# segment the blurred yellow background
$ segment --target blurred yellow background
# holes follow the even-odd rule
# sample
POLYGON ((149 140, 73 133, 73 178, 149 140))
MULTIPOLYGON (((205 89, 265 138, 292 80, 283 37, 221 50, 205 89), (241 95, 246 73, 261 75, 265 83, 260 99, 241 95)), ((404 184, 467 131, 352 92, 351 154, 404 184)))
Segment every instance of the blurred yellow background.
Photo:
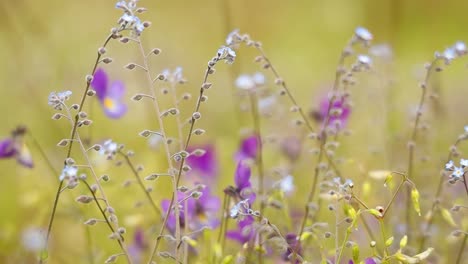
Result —
MULTIPOLYGON (((408 135, 411 110, 419 100, 418 80, 422 78, 423 64, 431 59, 435 51, 442 51, 458 40, 467 41, 468 1, 405 0, 311 0, 295 1, 273 0, 173 0, 149 1, 142 0, 138 4, 149 9, 141 18, 151 21, 152 25, 142 36, 146 48, 159 47, 163 53, 151 60, 154 75, 166 68, 183 67, 185 77, 189 81, 182 89, 197 94, 207 62, 224 43, 227 33, 237 28, 263 43, 265 50, 304 108, 314 108, 318 96, 332 84, 337 61, 341 50, 358 26, 364 26, 374 34, 374 43, 388 43, 393 49, 395 60, 385 67, 386 78, 391 79, 390 96, 385 114, 385 126, 373 128, 369 121, 380 118, 377 102, 369 99, 369 90, 382 88, 373 86, 376 82, 364 81, 365 92, 354 94, 356 108, 350 123, 357 139, 345 143, 345 149, 354 151, 349 156, 368 169, 393 169, 405 167, 404 146, 408 135), (385 154, 373 157, 366 143, 385 146, 385 154), (401 152, 399 158, 392 155, 401 152)), ((97 49, 121 15, 121 11, 114 8, 115 1, 1 0, 0 5, 0 88, 2 92, 0 99, 0 135, 6 137, 14 127, 20 124, 26 125, 59 171, 66 152, 54 145, 69 134, 69 127, 63 122, 54 122, 50 118, 54 112, 46 103, 50 91, 72 90, 76 103, 85 85, 85 75, 90 73, 97 49)), ((30 263, 34 257, 21 248, 21 233, 30 226, 45 226, 48 221, 58 176, 52 175, 36 148, 31 145, 36 167, 32 170, 20 168, 14 161, 0 160, 0 263, 30 263)), ((130 107, 129 113, 119 121, 105 119, 95 101, 93 105, 93 137, 98 141, 109 137, 137 151, 136 162, 143 164, 151 170, 163 169, 153 155, 138 155, 138 151, 146 150, 147 142, 136 135, 145 128, 157 129, 153 114, 142 104, 131 102, 128 98, 135 93, 145 91, 147 85, 141 74, 123 70, 123 66, 138 56, 137 47, 114 42, 108 46, 108 53, 115 61, 106 68, 114 79, 125 80, 127 87, 127 102, 130 107)), ((256 55, 254 51, 242 48, 234 65, 218 65, 212 88, 208 93, 210 99, 203 109, 208 138, 218 142, 223 171, 217 193, 232 182, 233 168, 231 157, 238 143, 239 128, 249 126, 249 120, 238 120, 233 93, 233 74, 258 72, 259 66, 251 62, 256 55)), ((431 175, 437 175, 448 148, 467 122, 466 89, 467 72, 466 60, 456 63, 436 79, 441 88, 441 103, 444 110, 432 122, 434 140, 427 143, 426 150, 432 153, 431 175)), ((78 263, 67 257, 83 250, 72 247, 75 243, 82 246, 82 232, 74 230, 81 225, 73 217, 76 206, 70 199, 79 193, 75 191, 72 196, 64 195, 66 202, 60 203, 58 219, 54 227, 51 263, 78 263)), ((309 185, 308 179, 299 179, 296 198, 301 204, 309 185)), ((119 197, 121 189, 114 188, 111 193, 119 197)), ((107 231, 103 226, 98 233, 105 237, 107 231)), ((123 177, 111 184, 119 187, 123 177)), ((124 193, 122 197, 132 198, 134 194, 124 193)), ((271 84, 273 80, 269 72, 265 72, 271 84)), ((357 167, 353 175, 359 175, 357 167)), ((436 188, 429 186, 427 192, 436 188)))

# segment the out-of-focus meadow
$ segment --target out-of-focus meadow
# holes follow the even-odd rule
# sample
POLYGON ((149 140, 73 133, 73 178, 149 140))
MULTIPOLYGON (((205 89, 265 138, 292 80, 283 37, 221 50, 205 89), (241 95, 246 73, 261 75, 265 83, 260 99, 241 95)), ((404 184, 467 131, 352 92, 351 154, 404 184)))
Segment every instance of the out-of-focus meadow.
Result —
MULTIPOLYGON (((393 55, 386 60, 376 59, 372 72, 360 75, 352 92, 353 109, 346 127, 352 134, 342 138, 339 154, 345 161, 340 165, 345 177, 354 180, 356 190, 372 207, 387 204, 393 191, 383 186, 383 182, 368 177, 368 172, 375 170, 406 171, 408 156, 407 145, 421 92, 418 84, 424 76, 424 64, 432 59, 435 51, 442 51, 458 40, 467 41, 468 1, 405 0, 385 1, 362 0, 350 1, 327 0, 293 1, 269 0, 211 0, 189 1, 174 0, 148 1, 138 2, 149 9, 140 17, 153 23, 141 36, 146 49, 160 48, 163 52, 150 60, 153 74, 180 66, 187 81, 180 89, 192 93, 193 98, 181 108, 189 118, 208 62, 224 42, 228 33, 237 28, 258 40, 306 113, 319 107, 320 98, 331 89, 339 56, 357 26, 364 26, 374 34, 374 44, 385 43, 391 46, 393 55), (364 181, 370 182, 371 189, 363 194, 364 181)), ((91 73, 97 50, 122 13, 114 7, 115 1, 4 0, 0 2, 0 90, 1 136, 6 138, 17 125, 25 125, 30 133, 25 139, 34 160, 34 169, 23 168, 12 159, 0 160, 0 263, 35 263, 38 253, 29 251, 26 244, 28 230, 47 227, 58 183, 58 175, 50 169, 36 142, 58 172, 62 170, 66 149, 57 147, 57 142, 70 136, 70 126, 65 122, 50 120, 55 111, 47 104, 49 92, 68 90, 74 92, 71 101, 77 104, 86 84, 85 75, 91 73)), ((415 183, 421 193, 422 218, 414 215, 414 224, 421 220, 430 208, 450 147, 468 123, 467 58, 462 58, 431 78, 430 84, 438 92, 438 101, 430 103, 424 113, 424 123, 429 127, 418 140, 415 162, 415 183)), ((150 104, 130 101, 132 94, 147 92, 147 82, 142 72, 124 70, 123 66, 139 57, 137 46, 113 41, 107 48, 107 53, 114 61, 104 67, 112 79, 122 80, 126 87, 125 102, 130 109, 121 119, 107 119, 95 97, 89 100, 86 110, 93 121, 91 128, 83 131, 83 137, 90 137, 94 144, 109 138, 136 152, 133 161, 144 166, 142 176, 167 169, 163 148, 150 148, 148 140, 137 135, 144 129, 158 130, 157 118, 150 104)), ((233 158, 245 129, 253 128, 249 113, 240 113, 238 93, 234 85, 237 74, 261 71, 265 74, 270 92, 275 94, 274 76, 252 61, 257 55, 254 49, 241 48, 233 65, 218 64, 210 81, 214 86, 208 90, 209 101, 202 105, 202 118, 199 124, 207 133, 192 140, 194 144, 214 143, 220 165, 220 172, 210 189, 221 197, 226 186, 232 185, 236 164, 233 158)), ((109 232, 103 224, 87 228, 81 223, 98 214, 93 204, 85 205, 75 203, 74 198, 87 190, 80 186, 76 189, 64 191, 59 203, 49 245, 49 263, 90 263, 87 258, 87 246, 93 249, 96 263, 101 263, 118 248, 116 243, 106 238, 109 232)), ((107 173, 112 180, 104 185, 109 199, 118 212, 120 223, 128 229, 127 238, 130 242, 136 228, 144 228, 147 246, 151 248, 157 231, 153 227, 156 217, 147 204, 134 207, 135 203, 145 200, 145 196, 135 184, 125 188, 121 184, 133 177, 128 166, 115 167, 102 159, 96 166, 97 174, 107 173)), ((293 172, 295 191, 289 198, 289 214, 301 216, 311 184, 315 157, 305 148, 293 172)), ((427 244, 437 249, 432 263, 453 263, 462 240, 450 238, 450 232, 456 229, 437 216, 434 231, 439 241, 430 240, 427 244)), ((262 121, 264 138, 300 134, 291 120, 262 121)), ((467 205, 467 198, 461 183, 448 187, 442 203, 448 208, 455 203, 467 205)), ((269 170, 288 161, 277 155, 278 148, 273 143, 264 145, 265 165, 269 170)), ((152 196, 158 202, 171 197, 171 181, 162 177, 153 186, 152 196)), ((453 217, 459 229, 466 220, 466 211, 453 217)), ((398 200, 393 209, 403 218, 404 202, 398 200)), ((267 213, 273 223, 285 215, 272 210, 267 213)), ((173 123, 169 122, 169 132, 176 136, 177 131, 173 123)), ((210 243, 205 243, 197 251, 210 251, 210 243)), ((293 223, 290 232, 297 232, 299 223, 293 223)), ((463 154, 468 148, 461 143, 459 150, 463 154)), ((73 153, 82 162, 77 146, 73 153)), ((322 218, 335 220, 323 211, 322 218)), ((279 99, 287 108, 290 103, 285 99, 279 99)), ((171 103, 163 101, 161 105, 169 107, 171 103)))

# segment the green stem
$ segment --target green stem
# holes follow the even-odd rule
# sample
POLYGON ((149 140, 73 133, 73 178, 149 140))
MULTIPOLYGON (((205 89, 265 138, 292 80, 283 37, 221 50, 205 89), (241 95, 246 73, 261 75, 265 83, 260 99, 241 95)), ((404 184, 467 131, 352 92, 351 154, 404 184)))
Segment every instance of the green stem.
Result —
POLYGON ((464 251, 465 246, 467 241, 468 235, 466 234, 464 234, 464 238, 460 247, 460 250, 458 252, 456 264, 460 264, 460 262, 462 258, 464 251))

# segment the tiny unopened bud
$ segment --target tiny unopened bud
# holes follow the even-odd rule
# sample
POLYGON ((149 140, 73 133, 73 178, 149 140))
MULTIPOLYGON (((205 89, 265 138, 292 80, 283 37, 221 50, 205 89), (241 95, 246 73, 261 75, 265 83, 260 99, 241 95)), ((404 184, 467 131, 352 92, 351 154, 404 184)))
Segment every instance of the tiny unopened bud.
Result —
POLYGON ((189 188, 185 186, 179 186, 178 188, 178 192, 179 191, 184 193, 189 190, 189 188))
POLYGON ((78 202, 86 204, 91 202, 93 201, 93 197, 84 195, 81 195, 77 197, 76 200, 78 202))
POLYGON ((106 52, 106 51, 105 47, 101 47, 98 49, 98 53, 101 55, 105 54, 106 52))
POLYGON ((108 64, 112 63, 113 59, 109 57, 107 57, 103 59, 102 62, 106 64, 108 64))
POLYGON ((125 69, 133 70, 136 66, 136 64, 134 63, 129 63, 123 67, 127 68, 125 69))
POLYGON ((200 119, 201 117, 201 113, 199 112, 195 112, 192 114, 192 118, 196 120, 200 119))
POLYGON ((193 134, 197 135, 201 135, 205 133, 206 131, 203 129, 198 128, 194 130, 193 133, 193 134))
POLYGON ((85 112, 79 112, 78 114, 79 118, 86 118, 87 117, 87 113, 85 112))
POLYGON ((374 248, 376 245, 376 241, 371 241, 370 243, 370 247, 374 248))
POLYGON ((58 144, 57 142, 57 146, 62 147, 64 147, 68 145, 69 144, 69 140, 67 139, 62 139, 58 144))
POLYGON ((96 144, 95 145, 94 144, 92 148, 96 151, 100 151, 102 147, 100 146, 102 145, 96 144))
POLYGON ((325 232, 324 235, 325 238, 330 238, 332 236, 331 232, 325 232))
POLYGON ((85 80, 86 78, 87 83, 91 83, 93 79, 93 76, 91 75, 86 75, 85 80))
POLYGON ((147 176, 146 175, 145 180, 152 181, 150 180, 155 180, 160 176, 157 174, 151 174, 147 176))
POLYGON ((59 113, 55 113, 52 117, 53 120, 57 120, 61 119, 61 118, 63 115, 59 113))
POLYGON ((209 89, 212 85, 212 83, 203 83, 202 88, 205 89, 209 89))
POLYGON ((117 231, 119 232, 117 233, 124 234, 126 233, 126 229, 123 227, 119 227, 117 231))
POLYGON ((69 166, 71 166, 75 164, 75 163, 74 159, 70 158, 68 158, 65 160, 65 164, 69 166))
POLYGON ((127 37, 122 37, 120 40, 120 42, 125 44, 129 42, 130 39, 127 37))
POLYGON ((208 101, 208 97, 205 95, 203 95, 200 99, 201 102, 204 102, 208 101))
POLYGON ((101 178, 103 181, 107 182, 111 179, 110 178, 109 176, 105 174, 106 175, 102 175, 101 178))
POLYGON ((86 225, 91 225, 91 226, 96 224, 97 222, 97 220, 93 218, 89 219, 83 223, 86 225))
POLYGON ((151 26, 151 22, 149 21, 144 21, 143 24, 144 27, 147 28, 151 26))
POLYGON ((155 55, 159 55, 161 52, 162 51, 158 48, 155 48, 151 50, 151 53, 155 55))
POLYGON ((195 191, 191 193, 191 197, 195 199, 197 199, 201 197, 202 196, 202 192, 195 191))
POLYGON ((78 104, 74 104, 70 107, 74 110, 78 110, 79 109, 79 105, 78 104))
POLYGON ((86 119, 82 121, 82 123, 83 125, 88 126, 92 124, 92 120, 86 119))

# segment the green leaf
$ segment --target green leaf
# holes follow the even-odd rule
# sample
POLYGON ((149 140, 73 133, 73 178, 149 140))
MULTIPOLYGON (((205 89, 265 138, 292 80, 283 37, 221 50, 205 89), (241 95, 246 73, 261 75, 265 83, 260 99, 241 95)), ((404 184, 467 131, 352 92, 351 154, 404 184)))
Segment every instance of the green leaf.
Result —
POLYGON ((406 247, 407 243, 408 239, 407 241, 407 235, 405 235, 400 241, 400 249, 406 247))
POLYGON ((417 189, 413 187, 412 191, 411 192, 411 197, 415 211, 417 212, 420 217, 421 215, 421 213, 419 199, 420 195, 418 190, 417 189))
POLYGON ((352 255, 354 263, 358 263, 359 259, 360 252, 359 247, 357 244, 353 244, 352 249, 352 255))
POLYGON ((227 255, 229 256, 224 257, 222 261, 220 262, 223 264, 229 264, 233 263, 234 258, 233 257, 232 255, 227 255))
POLYGON ((369 209, 368 212, 373 215, 377 217, 378 218, 382 217, 382 214, 376 209, 369 209))
POLYGON ((454 220, 450 211, 444 208, 442 208, 441 211, 442 218, 449 224, 453 227, 455 227, 457 226, 454 220))
POLYGON ((388 238, 385 242, 386 247, 387 247, 391 246, 394 240, 394 239, 393 235, 392 237, 388 238))

